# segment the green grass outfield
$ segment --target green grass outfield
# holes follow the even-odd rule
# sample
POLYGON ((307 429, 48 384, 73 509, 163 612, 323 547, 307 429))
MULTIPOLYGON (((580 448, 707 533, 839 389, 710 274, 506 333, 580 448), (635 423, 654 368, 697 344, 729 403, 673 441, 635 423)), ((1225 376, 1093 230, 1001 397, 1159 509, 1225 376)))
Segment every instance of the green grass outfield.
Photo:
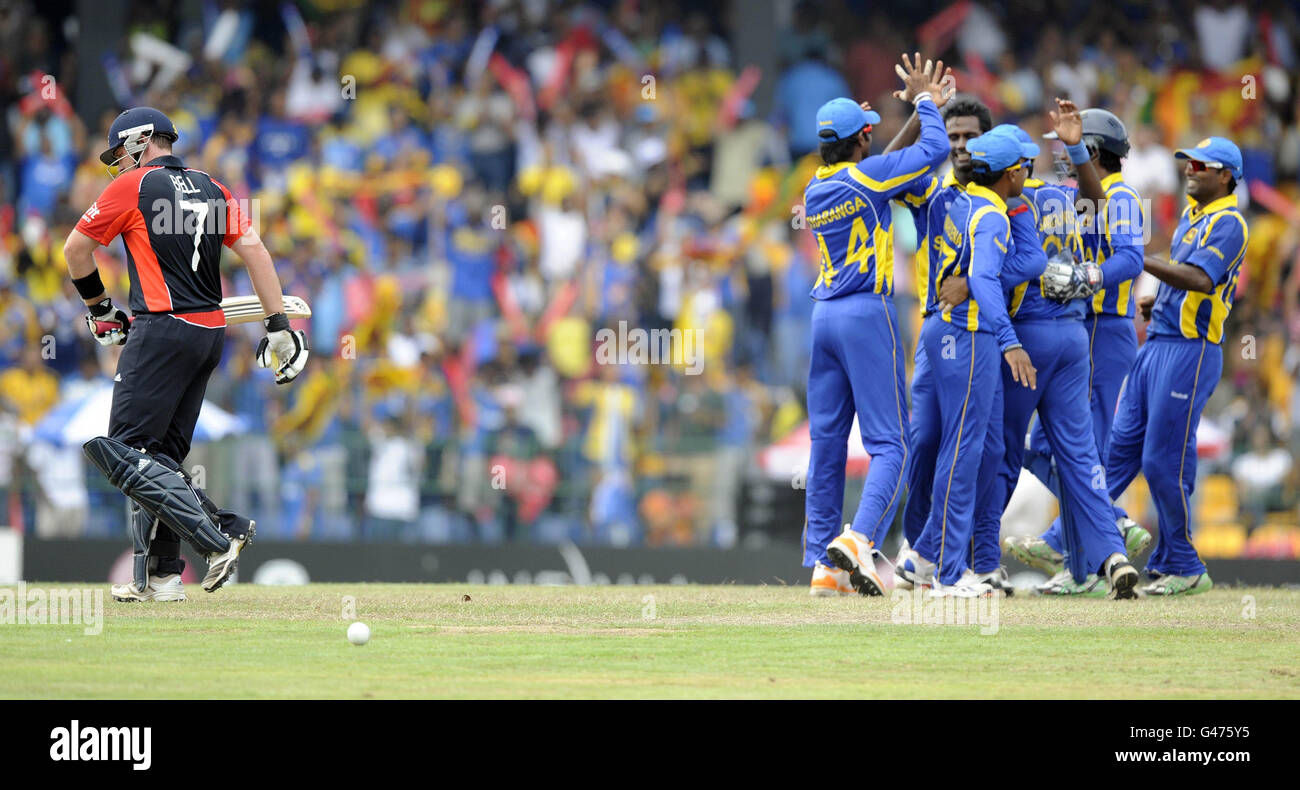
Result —
MULTIPOLYGON (((1196 597, 1123 602, 1016 597, 998 601, 996 634, 984 635, 978 625, 897 624, 891 620, 907 613, 906 603, 884 598, 811 599, 803 587, 682 586, 542 587, 523 586, 315 584, 296 588, 242 585, 207 594, 192 584, 187 603, 117 604, 104 592, 103 632, 87 636, 82 625, 0 624, 0 698, 864 698, 897 697, 1300 698, 1300 591, 1224 587, 1196 597), (346 639, 345 596, 355 596, 355 616, 373 629, 369 644, 355 648, 346 639)), ((28 587, 66 588, 78 585, 28 583, 28 587)))

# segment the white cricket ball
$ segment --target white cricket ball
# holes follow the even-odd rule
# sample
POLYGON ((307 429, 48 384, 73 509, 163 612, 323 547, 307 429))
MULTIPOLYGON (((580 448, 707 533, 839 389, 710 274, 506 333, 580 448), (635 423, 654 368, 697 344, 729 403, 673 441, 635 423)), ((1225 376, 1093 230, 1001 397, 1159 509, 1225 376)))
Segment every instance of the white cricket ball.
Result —
POLYGON ((365 645, 368 641, 370 637, 370 630, 368 626, 361 622, 354 622, 349 627, 347 631, 347 637, 349 642, 357 646, 365 645))

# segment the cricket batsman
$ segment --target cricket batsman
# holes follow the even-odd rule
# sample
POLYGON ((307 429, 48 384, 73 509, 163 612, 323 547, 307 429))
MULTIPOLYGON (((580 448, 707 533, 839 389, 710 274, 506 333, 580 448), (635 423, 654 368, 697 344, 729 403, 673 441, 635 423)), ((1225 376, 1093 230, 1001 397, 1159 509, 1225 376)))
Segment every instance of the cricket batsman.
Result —
POLYGON ((1241 153, 1236 145, 1223 137, 1209 137, 1193 148, 1178 150, 1174 156, 1186 161, 1187 205, 1173 236, 1169 261, 1146 257, 1143 268, 1161 281, 1156 296, 1142 298, 1139 308, 1149 324, 1147 337, 1121 395, 1111 435, 1107 466, 1112 498, 1120 496, 1140 470, 1146 476, 1159 518, 1159 538, 1146 568, 1155 581, 1142 588, 1147 595, 1191 595, 1211 590, 1212 581, 1190 538, 1190 502, 1197 474, 1197 427, 1202 410, 1215 389, 1222 372, 1224 327, 1232 305, 1248 242, 1248 229, 1233 193, 1243 174, 1241 153))
POLYGON ((133 543, 133 580, 111 588, 115 601, 185 601, 179 539, 186 539, 209 564, 201 586, 210 593, 221 587, 235 571, 239 555, 254 537, 255 523, 230 511, 217 508, 200 488, 195 487, 181 465, 188 453, 209 377, 220 361, 226 333, 218 266, 223 245, 232 249, 246 265, 265 314, 266 334, 257 351, 259 366, 273 368, 279 385, 290 382, 301 373, 309 355, 305 334, 291 329, 283 310, 283 294, 270 255, 227 188, 205 173, 187 168, 171 149, 179 134, 169 117, 154 108, 136 107, 119 114, 108 131, 108 148, 99 157, 115 177, 70 232, 64 250, 72 281, 88 308, 87 327, 101 345, 125 345, 118 362, 108 433, 83 445, 85 454, 132 502, 128 527, 133 543), (125 244, 131 317, 113 303, 101 279, 92 253, 120 236, 125 244))
POLYGON ((902 495, 908 451, 904 355, 893 298, 893 259, 890 200, 935 169, 950 152, 939 107, 948 75, 941 62, 922 64, 919 52, 914 63, 905 54, 898 69, 905 86, 899 97, 914 104, 922 126, 918 143, 884 155, 869 157, 872 127, 880 118, 849 98, 837 98, 820 107, 816 120, 823 162, 805 191, 805 212, 821 256, 820 273, 813 288, 812 347, 808 387, 811 451, 807 480, 804 567, 813 567, 812 595, 831 595, 852 590, 861 595, 884 595, 884 584, 875 569, 876 544, 886 535, 902 495), (856 516, 840 535, 847 443, 856 412, 864 446, 872 460, 856 516))

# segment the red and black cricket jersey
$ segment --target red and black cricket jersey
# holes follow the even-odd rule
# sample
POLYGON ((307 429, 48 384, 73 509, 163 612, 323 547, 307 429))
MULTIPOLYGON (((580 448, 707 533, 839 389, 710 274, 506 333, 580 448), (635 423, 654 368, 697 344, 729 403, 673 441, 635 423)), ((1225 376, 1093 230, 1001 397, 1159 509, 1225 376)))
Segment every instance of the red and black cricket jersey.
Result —
POLYGON ((225 323, 220 311, 221 291, 219 264, 222 245, 232 246, 249 228, 248 219, 226 187, 202 171, 185 168, 178 156, 161 156, 114 179, 81 218, 76 229, 105 246, 120 234, 125 244, 130 283, 129 306, 132 313, 205 314, 219 326, 225 323))

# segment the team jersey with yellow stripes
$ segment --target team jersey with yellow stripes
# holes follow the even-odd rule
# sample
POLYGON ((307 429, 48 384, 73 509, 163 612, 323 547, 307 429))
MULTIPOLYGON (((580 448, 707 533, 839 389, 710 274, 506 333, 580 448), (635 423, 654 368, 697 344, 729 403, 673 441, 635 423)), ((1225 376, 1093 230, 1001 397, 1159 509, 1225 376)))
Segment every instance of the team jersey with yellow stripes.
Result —
POLYGON ((1130 317, 1135 314, 1136 300, 1133 291, 1134 279, 1143 272, 1145 214, 1139 194, 1123 181, 1120 173, 1113 173, 1100 180, 1106 198, 1092 220, 1080 219, 1081 258, 1099 265, 1103 274, 1102 286, 1086 304, 1086 313, 1130 317))
POLYGON ((903 205, 911 212, 917 233, 918 247, 916 256, 918 299, 922 315, 928 315, 933 309, 930 297, 930 285, 932 262, 941 260, 940 242, 943 230, 943 222, 953 201, 966 190, 950 169, 941 180, 937 175, 916 182, 901 196, 903 205))
POLYGON ((888 154, 869 157, 858 163, 846 162, 819 168, 805 190, 804 197, 806 222, 817 243, 820 259, 820 273, 810 294, 814 299, 824 300, 859 292, 869 292, 892 296, 894 283, 894 256, 889 202, 917 180, 931 174, 947 155, 949 148, 943 121, 932 101, 922 100, 917 109, 922 125, 919 142, 888 154))
POLYGON ((1169 262, 1178 265, 1193 265, 1203 270, 1215 284, 1212 293, 1186 291, 1161 282, 1153 308, 1148 335, 1206 340, 1216 344, 1222 343, 1225 323, 1231 308, 1248 241, 1248 226, 1238 209, 1236 195, 1229 195, 1202 207, 1190 198, 1173 237, 1169 262))
MULTIPOLYGON (((1005 292, 1011 283, 1003 278, 1003 264, 1016 255, 1005 201, 991 190, 972 183, 952 204, 943 224, 940 242, 941 256, 934 264, 930 287, 931 301, 935 303, 941 282, 949 276, 967 276, 969 297, 958 305, 945 308, 939 315, 944 321, 973 332, 990 332, 1003 350, 1018 343, 1006 309, 1005 292)), ((1036 276, 1043 273, 1040 265, 1036 276)))
MULTIPOLYGON (((1027 179, 1021 196, 1026 205, 1028 216, 1022 225, 1019 216, 1011 216, 1013 236, 1019 250, 1031 244, 1042 250, 1044 266, 1047 259, 1065 249, 1077 254, 1079 248, 1073 198, 1067 189, 1035 179, 1027 179)), ((1085 311, 1083 300, 1073 300, 1063 303, 1045 297, 1042 293, 1041 275, 1014 286, 1007 297, 1008 312, 1013 320, 1028 320, 1050 318, 1083 318, 1085 311)))
POLYGON ((1039 235, 1042 249, 1048 258, 1066 248, 1077 251, 1078 228, 1074 210, 1075 196, 1069 188, 1045 182, 1035 178, 1026 178, 1021 196, 1029 206, 1039 235))

